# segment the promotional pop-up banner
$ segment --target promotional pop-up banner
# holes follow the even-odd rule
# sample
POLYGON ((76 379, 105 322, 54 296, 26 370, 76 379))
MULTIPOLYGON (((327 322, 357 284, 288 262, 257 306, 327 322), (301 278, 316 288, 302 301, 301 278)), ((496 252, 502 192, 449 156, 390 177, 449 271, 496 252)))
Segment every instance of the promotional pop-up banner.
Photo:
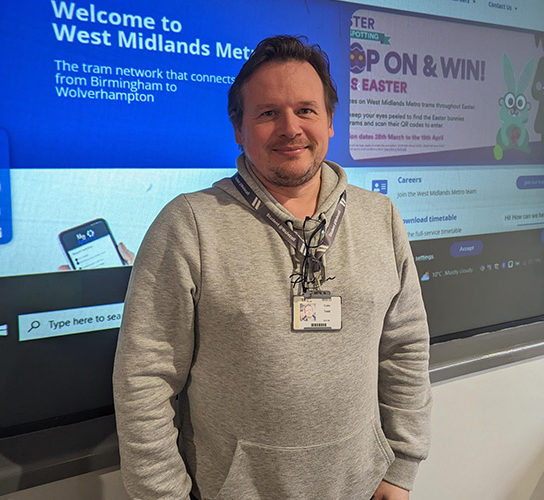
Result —
POLYGON ((410 17, 393 13, 360 9, 351 16, 350 43, 350 153, 354 160, 393 158, 401 162, 409 157, 414 160, 435 157, 437 164, 490 164, 501 161, 505 156, 513 163, 538 163, 544 125, 543 93, 535 90, 544 79, 544 57, 536 34, 420 17, 410 17))

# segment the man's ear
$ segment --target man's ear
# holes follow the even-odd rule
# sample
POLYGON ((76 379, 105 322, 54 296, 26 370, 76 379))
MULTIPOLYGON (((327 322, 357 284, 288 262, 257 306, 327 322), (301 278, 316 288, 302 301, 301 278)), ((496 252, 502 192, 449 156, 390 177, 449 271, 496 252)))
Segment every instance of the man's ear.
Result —
POLYGON ((331 138, 334 136, 333 120, 333 116, 331 116, 330 119, 330 121, 328 133, 328 137, 331 138))
POLYGON ((237 144, 242 145, 243 143, 243 135, 241 129, 240 129, 235 125, 233 123, 233 127, 235 136, 235 140, 237 144))

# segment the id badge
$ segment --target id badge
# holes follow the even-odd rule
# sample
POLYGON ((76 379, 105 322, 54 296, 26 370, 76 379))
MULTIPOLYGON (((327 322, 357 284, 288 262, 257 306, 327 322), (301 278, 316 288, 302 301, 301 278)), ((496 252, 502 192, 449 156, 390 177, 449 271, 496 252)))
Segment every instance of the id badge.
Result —
POLYGON ((321 291, 306 294, 293 296, 293 306, 292 310, 293 314, 293 330, 298 331, 310 330, 319 331, 335 331, 340 330, 342 326, 341 305, 341 296, 332 296, 329 292, 321 291))

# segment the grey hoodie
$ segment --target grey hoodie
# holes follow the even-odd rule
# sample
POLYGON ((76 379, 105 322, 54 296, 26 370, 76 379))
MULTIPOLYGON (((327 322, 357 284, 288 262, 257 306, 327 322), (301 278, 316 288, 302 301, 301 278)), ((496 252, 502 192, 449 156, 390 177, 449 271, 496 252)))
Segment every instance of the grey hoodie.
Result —
MULTIPOLYGON (((150 228, 139 251, 130 280, 115 363, 114 390, 123 480, 132 499, 187 499, 190 491, 203 500, 368 500, 382 479, 410 490, 420 461, 428 454, 431 397, 428 374, 428 330, 417 275, 402 221, 388 197, 348 185, 344 171, 331 161, 322 165, 322 185, 316 218, 320 213, 329 221, 342 192, 347 189, 347 207, 334 242, 326 254, 326 275, 336 277, 323 287, 342 297, 342 330, 335 332, 291 330, 292 287, 289 276, 301 261, 275 231, 249 205, 227 177, 209 189, 177 197, 164 208, 150 228), (174 424, 174 397, 179 394, 181 431, 174 424)), ((302 225, 267 193, 241 157, 237 164, 240 174, 276 216, 301 231, 302 225)))

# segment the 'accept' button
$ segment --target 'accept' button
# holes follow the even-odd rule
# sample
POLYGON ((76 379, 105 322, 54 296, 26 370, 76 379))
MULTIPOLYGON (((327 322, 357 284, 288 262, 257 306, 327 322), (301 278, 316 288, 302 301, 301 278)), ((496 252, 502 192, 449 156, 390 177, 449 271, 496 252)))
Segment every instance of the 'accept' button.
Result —
POLYGON ((19 315, 18 319, 19 333, 19 341, 35 340, 59 336, 105 330, 120 327, 123 308, 123 303, 116 303, 77 308, 19 315))
POLYGON ((450 247, 450 255, 455 258, 457 257, 472 256, 478 255, 482 252, 483 246, 483 242, 480 240, 470 240, 468 241, 462 241, 453 243, 450 247))

